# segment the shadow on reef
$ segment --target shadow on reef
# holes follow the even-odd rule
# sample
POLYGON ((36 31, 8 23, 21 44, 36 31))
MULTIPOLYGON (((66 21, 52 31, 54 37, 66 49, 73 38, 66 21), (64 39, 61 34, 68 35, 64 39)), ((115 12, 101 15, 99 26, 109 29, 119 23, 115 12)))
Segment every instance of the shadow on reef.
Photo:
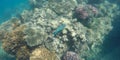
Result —
POLYGON ((104 55, 103 59, 100 60, 114 60, 112 59, 116 60, 120 60, 120 34, 119 36, 120 32, 120 24, 119 26, 120 20, 119 21, 120 17, 119 17, 115 19, 112 24, 113 26, 113 28, 110 32, 106 37, 103 43, 103 50, 102 54, 104 55))
POLYGON ((105 0, 89 0, 88 3, 89 4, 98 4, 103 2, 105 0))
POLYGON ((120 0, 108 0, 113 3, 118 3, 116 4, 120 5, 120 0))

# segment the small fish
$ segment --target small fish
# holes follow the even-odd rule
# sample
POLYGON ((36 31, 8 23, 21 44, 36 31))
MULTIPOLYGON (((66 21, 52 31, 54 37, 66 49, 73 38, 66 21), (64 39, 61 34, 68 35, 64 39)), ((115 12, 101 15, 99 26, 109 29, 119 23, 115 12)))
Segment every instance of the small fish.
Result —
POLYGON ((59 33, 64 29, 66 25, 64 24, 60 24, 62 25, 59 25, 57 29, 53 32, 54 37, 55 36, 59 33))

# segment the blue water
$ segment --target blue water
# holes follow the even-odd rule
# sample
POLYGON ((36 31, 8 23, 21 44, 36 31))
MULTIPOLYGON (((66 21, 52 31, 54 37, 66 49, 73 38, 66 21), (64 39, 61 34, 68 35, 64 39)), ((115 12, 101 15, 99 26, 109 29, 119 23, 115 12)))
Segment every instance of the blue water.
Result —
MULTIPOLYGON (((115 56, 114 60, 120 60, 120 18, 116 18, 114 22, 113 20, 113 27, 114 27, 112 31, 107 35, 103 43, 104 48, 103 46, 103 53, 102 51, 103 55, 103 59, 105 59, 106 58, 107 60, 111 60, 110 59, 113 60, 113 56, 115 56), (107 56, 107 58, 105 57, 107 56), (108 57, 109 59, 107 59, 108 57)), ((0 0, 0 24, 8 20, 12 17, 18 15, 16 14, 20 14, 24 9, 30 9, 29 0, 0 0)), ((6 53, 4 51, 1 47, 1 41, 0 43, 0 60, 16 60, 14 59, 16 58, 12 57, 6 53)), ((113 1, 117 4, 118 2, 120 5, 120 0, 110 0, 112 3, 113 1)))
POLYGON ((27 0, 0 0, 0 23, 5 21, 12 17, 12 16, 16 16, 16 15, 21 13, 24 9, 29 9, 29 1, 27 0))
MULTIPOLYGON (((12 17, 18 15, 16 14, 20 14, 24 9, 29 9, 30 8, 29 1, 30 0, 0 0, 0 24, 4 22, 12 17)), ((0 42, 0 60, 16 60, 14 59, 16 58, 12 57, 6 53, 4 51, 1 46, 1 40, 0 42)))

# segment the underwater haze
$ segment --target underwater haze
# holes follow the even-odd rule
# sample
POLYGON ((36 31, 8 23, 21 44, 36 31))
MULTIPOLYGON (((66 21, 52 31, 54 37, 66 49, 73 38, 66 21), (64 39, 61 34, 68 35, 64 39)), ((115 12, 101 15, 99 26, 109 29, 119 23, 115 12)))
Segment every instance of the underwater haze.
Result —
POLYGON ((120 60, 120 0, 0 0, 0 60, 120 60))
POLYGON ((29 7, 29 3, 28 2, 30 1, 26 0, 11 0, 13 1, 9 0, 0 0, 0 23, 5 21, 9 19, 14 16, 16 16, 16 15, 21 13, 24 9, 28 9, 29 7))
MULTIPOLYGON (((20 14, 24 9, 29 9, 30 5, 29 7, 29 0, 0 0, 0 24, 1 24, 8 20, 12 17, 16 17, 18 15, 16 14, 20 14)), ((11 56, 5 52, 2 48, 1 46, 0 48, 0 60, 15 60, 15 57, 11 56)), ((0 41, 0 47, 2 43, 0 41)))

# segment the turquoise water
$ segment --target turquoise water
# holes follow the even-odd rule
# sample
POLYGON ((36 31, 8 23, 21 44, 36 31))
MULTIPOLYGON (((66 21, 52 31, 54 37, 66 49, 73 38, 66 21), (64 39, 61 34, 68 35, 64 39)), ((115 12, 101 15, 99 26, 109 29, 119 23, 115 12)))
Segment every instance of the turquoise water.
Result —
MULTIPOLYGON (((100 59, 103 60, 114 60, 112 59, 116 60, 120 60, 120 18, 115 18, 115 21, 112 22, 113 28, 107 36, 104 37, 106 37, 103 43, 103 47, 104 45, 103 49, 102 54, 103 52, 103 58, 100 59)), ((6 21, 12 17, 15 16, 15 17, 19 14, 25 9, 30 9, 29 1, 27 0, 0 0, 0 24, 6 21)), ((5 50, 1 49, 3 48, 1 47, 0 48, 0 60, 15 60, 15 58, 13 56, 9 55, 3 51, 5 50)), ((118 4, 120 4, 120 1, 118 0, 115 0, 114 3, 118 4), (117 3, 115 2, 117 1, 117 3)), ((0 46, 1 46, 1 43, 0 41, 0 46)), ((110 1, 113 2, 113 0, 110 1)), ((93 0, 90 2, 91 3, 93 0)))
POLYGON ((103 46, 104 44, 104 52, 103 53, 107 55, 105 55, 106 59, 107 60, 114 60, 112 59, 116 60, 120 60, 120 27, 119 22, 120 24, 120 18, 116 18, 114 22, 113 21, 113 26, 114 26, 112 31, 111 29, 111 32, 106 36, 103 46), (107 56, 107 57, 106 58, 106 56, 107 56))
MULTIPOLYGON (((12 17, 18 15, 16 14, 20 14, 24 9, 29 9, 30 8, 29 5, 29 1, 27 0, 0 0, 0 25, 3 21, 4 22, 12 17)), ((0 48, 0 60, 15 60, 15 58, 14 57, 9 55, 3 51, 2 47, 1 46, 0 48)), ((0 41, 0 47, 1 45, 1 43, 0 41)))
POLYGON ((28 9, 29 7, 29 3, 28 2, 30 1, 26 0, 0 0, 0 23, 5 21, 9 19, 10 17, 15 16, 23 11, 23 9, 28 9))

